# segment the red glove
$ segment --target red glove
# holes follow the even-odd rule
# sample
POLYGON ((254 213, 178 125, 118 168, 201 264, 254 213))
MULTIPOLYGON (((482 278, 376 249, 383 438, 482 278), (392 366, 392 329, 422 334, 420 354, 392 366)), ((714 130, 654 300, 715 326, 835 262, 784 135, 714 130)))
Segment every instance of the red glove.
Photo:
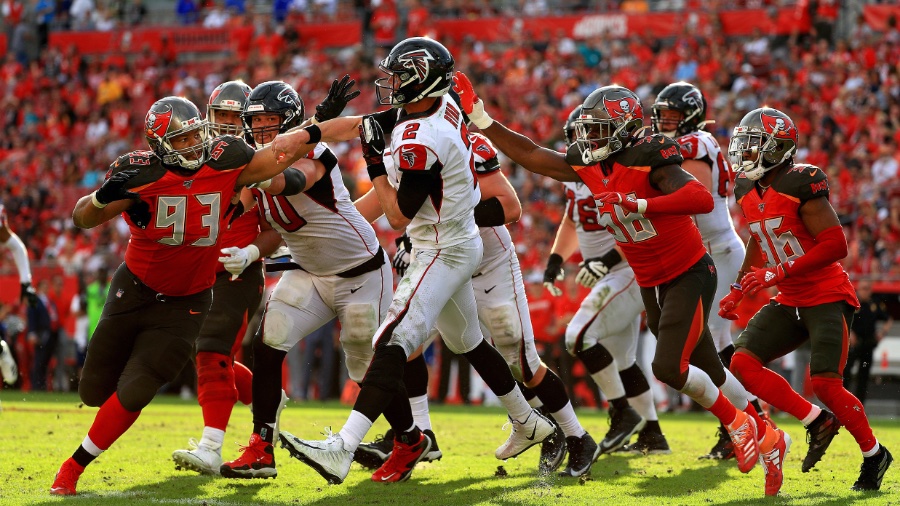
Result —
POLYGON ((460 101, 463 111, 468 115, 472 114, 473 112, 475 102, 481 101, 475 92, 472 84, 466 75, 460 71, 456 71, 452 79, 453 81, 453 91, 459 95, 460 101))
POLYGON ((630 213, 638 213, 642 214, 646 211, 647 203, 646 199, 639 199, 632 194, 627 195, 615 192, 606 192, 595 195, 595 200, 603 204, 618 205, 630 213))
POLYGON ((783 280, 787 275, 784 265, 780 264, 774 267, 762 269, 757 267, 751 267, 751 270, 742 278, 741 282, 744 292, 748 295, 752 295, 765 288, 774 286, 783 280))
POLYGON ((719 308, 718 315, 723 318, 730 320, 738 320, 738 315, 734 311, 738 306, 742 300, 744 293, 739 284, 732 284, 730 292, 719 302, 719 308))

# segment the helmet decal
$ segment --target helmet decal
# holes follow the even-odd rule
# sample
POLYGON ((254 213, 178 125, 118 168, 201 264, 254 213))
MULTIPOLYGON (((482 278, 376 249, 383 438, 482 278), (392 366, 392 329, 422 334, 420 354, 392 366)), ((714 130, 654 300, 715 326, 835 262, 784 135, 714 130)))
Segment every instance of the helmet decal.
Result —
POLYGON ((682 100, 683 101, 693 107, 698 108, 704 108, 703 98, 698 89, 692 87, 688 92, 683 95, 682 100))
POLYGON ((429 62, 434 60, 433 56, 425 49, 419 49, 405 53, 398 58, 398 62, 402 64, 404 68, 408 69, 413 72, 419 82, 424 82, 429 74, 430 66, 429 62))
POLYGON ((147 135, 161 137, 165 135, 168 130, 171 121, 173 110, 172 108, 165 112, 155 112, 151 110, 147 115, 146 119, 147 135))
POLYGON ((784 139, 795 139, 797 136, 796 128, 791 120, 784 116, 777 116, 769 115, 763 112, 759 115, 763 125, 767 132, 771 133, 774 137, 784 139))
POLYGON ((280 91, 276 98, 281 101, 296 107, 297 104, 294 98, 293 89, 288 87, 286 87, 280 91))
POLYGON ((608 99, 604 98, 603 103, 606 110, 609 114, 611 118, 624 118, 626 119, 639 118, 643 117, 640 105, 638 103, 634 98, 628 96, 618 99, 608 99))

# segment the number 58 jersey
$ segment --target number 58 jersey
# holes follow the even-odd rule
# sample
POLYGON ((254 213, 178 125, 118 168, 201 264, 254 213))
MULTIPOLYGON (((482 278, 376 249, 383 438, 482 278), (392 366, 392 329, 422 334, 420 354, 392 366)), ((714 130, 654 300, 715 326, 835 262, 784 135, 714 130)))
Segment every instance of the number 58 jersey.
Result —
MULTIPOLYGON (((564 184, 566 199, 566 215, 574 222, 580 251, 584 259, 593 258, 602 256, 611 250, 615 245, 615 238, 606 231, 606 227, 600 223, 600 217, 597 204, 590 189, 584 183, 566 182, 564 184)), ((628 267, 628 262, 624 259, 610 270, 615 271, 628 267)))

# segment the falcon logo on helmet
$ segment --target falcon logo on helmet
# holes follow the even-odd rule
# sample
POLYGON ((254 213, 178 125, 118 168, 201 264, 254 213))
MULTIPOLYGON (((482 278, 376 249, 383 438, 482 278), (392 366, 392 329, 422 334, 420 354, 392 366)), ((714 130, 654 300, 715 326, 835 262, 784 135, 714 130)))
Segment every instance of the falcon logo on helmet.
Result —
POLYGON ((416 78, 419 82, 424 82, 429 74, 430 64, 429 62, 434 60, 431 54, 427 51, 423 49, 412 51, 402 55, 398 58, 398 62, 415 74, 416 78))
POLYGON ((291 88, 286 87, 280 91, 276 98, 281 101, 294 106, 298 106, 294 98, 294 94, 297 93, 291 88))

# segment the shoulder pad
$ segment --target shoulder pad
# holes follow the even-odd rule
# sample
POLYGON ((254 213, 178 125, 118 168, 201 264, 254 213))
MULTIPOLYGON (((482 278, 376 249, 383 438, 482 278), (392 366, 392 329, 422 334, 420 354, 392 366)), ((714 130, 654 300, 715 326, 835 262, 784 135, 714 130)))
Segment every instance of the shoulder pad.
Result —
POLYGON ((775 189, 780 193, 792 196, 797 198, 802 202, 810 200, 814 198, 829 196, 829 188, 827 178, 824 172, 815 166, 807 164, 795 164, 785 172, 774 185, 775 189))
POLYGON ((213 170, 227 170, 238 169, 248 164, 256 152, 243 139, 230 135, 224 135, 214 138, 210 143, 209 161, 205 164, 213 170))
POLYGON ((139 174, 135 177, 130 179, 124 188, 131 189, 145 186, 159 179, 165 174, 166 170, 161 161, 152 151, 137 150, 120 156, 111 164, 106 176, 107 179, 114 174, 125 170, 134 169, 139 169, 139 174))
POLYGON ((753 189, 755 183, 749 179, 742 173, 738 173, 735 177, 734 184, 734 192, 736 201, 740 201, 743 197, 753 189))
POLYGON ((682 157, 686 160, 696 159, 697 160, 704 158, 707 154, 707 150, 705 144, 700 139, 697 132, 677 138, 677 142, 680 146, 682 157))
POLYGON ((615 161, 622 165, 630 167, 649 167, 654 168, 669 165, 680 165, 684 159, 681 154, 681 148, 675 141, 661 134, 654 134, 643 137, 617 154, 615 161))

